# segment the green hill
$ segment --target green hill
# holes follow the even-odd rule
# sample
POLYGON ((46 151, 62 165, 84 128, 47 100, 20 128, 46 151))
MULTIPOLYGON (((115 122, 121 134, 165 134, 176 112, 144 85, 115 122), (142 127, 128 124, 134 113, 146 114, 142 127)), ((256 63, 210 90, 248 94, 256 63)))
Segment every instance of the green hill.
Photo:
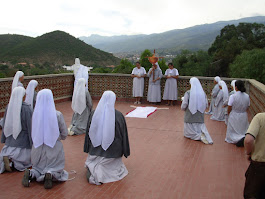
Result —
POLYGON ((101 66, 114 65, 119 64, 120 60, 109 53, 100 50, 93 47, 74 37, 69 34, 62 31, 52 31, 54 32, 47 33, 41 36, 34 38, 18 35, 0 35, 0 50, 0 60, 2 61, 14 63, 22 62, 26 62, 30 64, 41 64, 48 63, 52 66, 73 65, 75 57, 79 57, 83 65, 101 66))

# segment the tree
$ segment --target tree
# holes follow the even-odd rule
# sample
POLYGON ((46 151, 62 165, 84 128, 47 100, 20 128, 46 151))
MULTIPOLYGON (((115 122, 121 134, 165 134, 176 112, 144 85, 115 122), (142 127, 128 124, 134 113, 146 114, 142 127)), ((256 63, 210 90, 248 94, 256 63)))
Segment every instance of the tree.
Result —
POLYGON ((168 68, 168 67, 166 63, 165 59, 160 60, 162 61, 159 60, 158 62, 159 66, 162 71, 163 75, 165 72, 168 68))
POLYGON ((249 51, 245 50, 242 54, 237 56, 235 60, 229 67, 229 74, 231 77, 240 78, 252 78, 257 80, 263 83, 265 83, 265 48, 261 49, 254 49, 249 51))
POLYGON ((187 50, 185 50, 183 51, 173 59, 173 65, 178 69, 180 74, 182 75, 193 76, 207 76, 211 75, 210 68, 211 58, 208 54, 207 52, 203 51, 191 52, 187 50))
POLYGON ((146 72, 147 71, 152 67, 152 64, 149 62, 148 57, 152 56, 152 52, 151 54, 150 50, 146 49, 146 51, 145 49, 141 55, 140 60, 140 62, 141 66, 145 68, 146 72))
POLYGON ((126 59, 122 59, 119 65, 114 68, 113 73, 119 73, 130 74, 132 71, 134 67, 134 66, 130 61, 126 59))
POLYGON ((213 56, 213 61, 220 61, 220 66, 216 71, 216 75, 224 76, 228 76, 228 70, 229 66, 234 60, 237 55, 241 54, 243 50, 250 50, 256 48, 265 48, 265 26, 262 24, 252 23, 254 24, 248 23, 241 23, 237 26, 233 25, 228 25, 223 28, 208 51, 209 55, 213 56))

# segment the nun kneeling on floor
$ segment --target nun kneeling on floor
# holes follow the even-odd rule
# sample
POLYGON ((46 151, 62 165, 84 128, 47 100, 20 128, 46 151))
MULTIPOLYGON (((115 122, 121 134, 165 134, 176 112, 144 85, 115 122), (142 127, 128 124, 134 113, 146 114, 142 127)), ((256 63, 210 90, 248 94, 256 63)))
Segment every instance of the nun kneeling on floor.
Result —
POLYGON ((123 155, 127 158, 130 154, 129 142, 127 128, 125 119, 121 112, 115 110, 115 106, 116 96, 114 92, 110 91, 105 91, 102 96, 97 106, 96 110, 91 113, 88 121, 88 125, 85 139, 84 148, 84 152, 89 153, 89 154, 85 163, 85 167, 87 168, 87 179, 89 183, 93 184, 100 185, 104 183, 114 182, 122 179, 128 174, 128 170, 122 161, 122 157, 123 155))
POLYGON ((53 96, 52 91, 48 89, 44 89, 38 92, 36 104, 33 114, 32 119, 32 136, 33 144, 31 153, 31 157, 32 169, 26 169, 22 180, 22 184, 26 187, 30 186, 30 181, 34 179, 39 182, 44 180, 44 188, 48 189, 52 188, 52 181, 66 181, 68 178, 68 172, 64 170, 65 163, 65 159, 63 145, 60 140, 66 139, 68 132, 62 113, 58 111, 56 111, 53 96))
POLYGON ((207 97, 202 87, 200 82, 196 77, 192 77, 190 80, 191 89, 186 92, 183 99, 181 106, 181 109, 185 111, 184 122, 184 136, 193 140, 199 140, 206 144, 213 144, 213 142, 207 129, 204 122, 204 116, 205 108, 206 110, 208 104, 207 97))

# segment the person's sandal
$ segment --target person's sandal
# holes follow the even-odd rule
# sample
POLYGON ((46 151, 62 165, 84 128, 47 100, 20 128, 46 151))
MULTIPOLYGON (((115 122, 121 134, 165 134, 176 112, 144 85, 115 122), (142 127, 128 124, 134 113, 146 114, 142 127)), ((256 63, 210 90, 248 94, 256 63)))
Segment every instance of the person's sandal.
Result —
POLYGON ((5 170, 9 172, 12 172, 12 169, 10 167, 10 162, 8 157, 6 156, 3 157, 3 158, 5 170))
POLYGON ((26 169, 24 173, 24 175, 22 179, 22 185, 25 187, 29 187, 30 183, 30 170, 28 169, 26 169))
POLYGON ((50 173, 46 173, 44 179, 44 188, 47 189, 51 189, 52 187, 52 174, 50 173))

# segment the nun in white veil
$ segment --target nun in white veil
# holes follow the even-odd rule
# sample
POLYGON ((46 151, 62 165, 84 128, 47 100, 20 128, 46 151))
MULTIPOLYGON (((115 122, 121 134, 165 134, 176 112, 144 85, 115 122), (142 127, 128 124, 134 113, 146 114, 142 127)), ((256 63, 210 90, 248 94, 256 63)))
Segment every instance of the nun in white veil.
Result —
POLYGON ((69 135, 77 135, 84 134, 86 131, 88 119, 91 112, 93 106, 92 99, 89 92, 86 88, 86 83, 84 78, 80 78, 74 88, 74 91, 72 99, 72 108, 74 112, 73 115, 70 127, 69 128, 69 135))
POLYGON ((218 82, 220 90, 216 98, 214 106, 215 107, 212 115, 210 119, 218 121, 225 121, 225 114, 226 110, 225 103, 228 99, 229 95, 228 93, 228 89, 226 83, 223 81, 218 82))
POLYGON ((25 94, 25 89, 22 87, 15 87, 12 92, 11 97, 4 116, 3 123, 3 128, 1 140, 1 143, 5 143, 0 154, 0 173, 7 171, 11 172, 13 167, 18 170, 22 171, 31 166, 31 156, 30 156, 32 145, 31 130, 32 108, 27 104, 23 102, 23 98, 25 94))
POLYGON ((16 87, 21 86, 19 87, 24 87, 22 83, 20 82, 23 82, 24 78, 24 73, 21 71, 17 71, 13 79, 12 86, 12 90, 16 87))
POLYGON ((154 103, 161 102, 161 88, 160 81, 163 75, 158 63, 156 62, 157 63, 153 64, 152 68, 150 68, 148 72, 149 82, 147 98, 147 101, 154 103))
POLYGON ((214 79, 214 83, 215 85, 211 93, 211 101, 209 109, 208 113, 207 111, 206 114, 212 114, 213 112, 214 107, 215 109, 214 105, 216 98, 220 90, 219 85, 220 84, 218 84, 221 80, 219 76, 216 76, 214 79))
POLYGON ((97 106, 96 110, 91 113, 89 118, 87 131, 85 139, 84 148, 84 152, 89 153, 89 154, 85 163, 85 167, 87 168, 87 179, 89 183, 99 185, 120 180, 126 176, 128 172, 125 166, 122 161, 122 157, 123 155, 127 158, 130 154, 129 142, 127 128, 125 119, 121 112, 115 110, 115 106, 116 96, 114 92, 110 91, 105 91, 102 96, 97 106))
POLYGON ((38 92, 36 104, 32 118, 32 135, 33 145, 31 155, 32 169, 25 171, 24 176, 22 180, 22 184, 26 187, 28 187, 31 179, 36 179, 37 182, 44 181, 44 188, 48 189, 52 188, 52 181, 66 181, 68 178, 68 172, 64 170, 65 163, 65 159, 63 145, 60 140, 66 139, 67 135, 67 129, 62 113, 58 111, 56 111, 52 92, 48 89, 44 89, 38 92))
POLYGON ((184 136, 193 140, 199 140, 206 144, 213 144, 213 142, 204 122, 204 112, 208 105, 207 97, 202 87, 200 81, 195 77, 190 78, 191 89, 186 92, 183 99, 181 106, 181 109, 185 111, 184 124, 184 136))
POLYGON ((36 86, 37 88, 38 82, 35 80, 31 80, 28 85, 26 89, 26 97, 25 102, 28 104, 34 109, 36 101, 37 93, 35 90, 36 86))
POLYGON ((77 84, 78 80, 78 79, 83 78, 85 79, 86 85, 86 89, 88 89, 88 81, 89 77, 88 72, 88 67, 84 66, 85 65, 80 64, 80 59, 78 58, 75 59, 75 64, 72 66, 74 70, 74 78, 75 76, 74 87, 77 84))

